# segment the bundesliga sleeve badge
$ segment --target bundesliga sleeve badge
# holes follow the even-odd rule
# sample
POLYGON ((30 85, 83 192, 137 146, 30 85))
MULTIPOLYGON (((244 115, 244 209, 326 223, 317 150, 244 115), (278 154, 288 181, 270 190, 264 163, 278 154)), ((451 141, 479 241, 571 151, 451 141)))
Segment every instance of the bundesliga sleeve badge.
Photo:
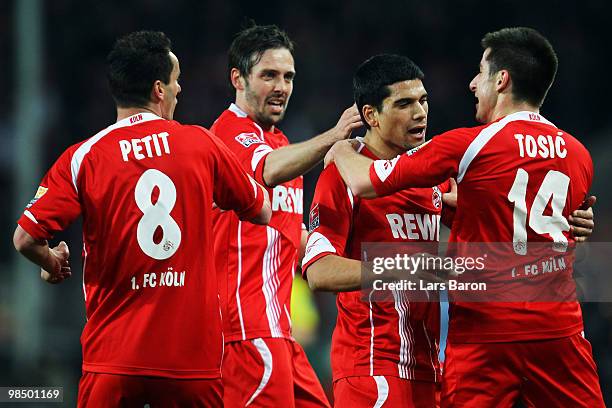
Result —
POLYGON ((309 231, 311 232, 315 229, 319 227, 320 223, 319 212, 319 204, 316 204, 312 209, 310 212, 309 217, 309 231))
POLYGON ((48 190, 48 188, 41 186, 39 186, 34 198, 30 201, 26 207, 27 208, 29 208, 37 202, 48 190))

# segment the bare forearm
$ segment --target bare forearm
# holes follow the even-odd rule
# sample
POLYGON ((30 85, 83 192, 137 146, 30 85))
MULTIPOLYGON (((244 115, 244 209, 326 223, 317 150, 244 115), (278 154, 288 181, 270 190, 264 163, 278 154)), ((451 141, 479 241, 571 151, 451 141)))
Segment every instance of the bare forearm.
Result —
POLYGON ((263 174, 263 179, 268 186, 274 186, 293 179, 302 175, 312 169, 315 165, 321 161, 329 149, 337 139, 332 136, 331 130, 309 140, 302 142, 289 145, 270 152, 265 159, 263 174))
POLYGON ((46 240, 36 240, 31 236, 20 226, 18 226, 15 232, 13 239, 14 245, 17 250, 18 251, 29 260, 44 269, 53 270, 60 267, 58 262, 51 254, 50 249, 46 240))
POLYGON ((334 161, 342 178, 354 194, 366 198, 371 198, 376 197, 376 193, 370 179, 369 172, 370 166, 374 161, 358 153, 347 143, 345 147, 338 144, 334 148, 335 149, 333 156, 334 161))
POLYGON ((307 271, 309 286, 314 291, 346 292, 351 291, 360 290, 362 281, 361 261, 341 257, 336 255, 328 255, 318 260, 309 267, 307 271))
POLYGON ((358 110, 354 104, 344 111, 335 126, 329 130, 307 141, 286 146, 269 153, 265 160, 263 172, 263 178, 268 186, 274 186, 293 179, 305 173, 321 161, 333 144, 338 141, 350 137, 352 131, 362 126, 361 118, 358 110))

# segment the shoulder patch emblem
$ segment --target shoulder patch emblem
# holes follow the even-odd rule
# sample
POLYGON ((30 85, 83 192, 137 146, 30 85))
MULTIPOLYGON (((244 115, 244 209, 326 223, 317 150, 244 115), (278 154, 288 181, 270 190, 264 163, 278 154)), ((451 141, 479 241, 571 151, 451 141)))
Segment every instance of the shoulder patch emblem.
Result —
POLYGON ((264 143, 264 140, 257 134, 253 132, 248 132, 250 133, 242 133, 236 136, 235 140, 246 148, 254 144, 260 143, 264 143))
POLYGON ((433 190, 432 197, 432 201, 434 208, 439 209, 441 208, 442 202, 442 193, 438 186, 435 186, 431 189, 433 190))
POLYGON ((39 186, 36 193, 34 198, 30 201, 26 207, 26 208, 30 208, 35 202, 43 196, 45 195, 45 194, 48 190, 48 188, 41 186, 39 186))
POLYGON ((309 231, 311 232, 317 228, 318 228, 320 224, 319 209, 319 204, 316 204, 311 210, 309 216, 309 231))

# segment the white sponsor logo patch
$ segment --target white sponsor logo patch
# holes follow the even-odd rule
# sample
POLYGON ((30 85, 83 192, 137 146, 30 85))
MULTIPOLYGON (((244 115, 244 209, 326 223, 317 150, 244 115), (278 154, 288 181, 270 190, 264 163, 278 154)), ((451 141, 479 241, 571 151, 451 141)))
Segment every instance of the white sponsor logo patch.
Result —
POLYGON ((264 140, 261 139, 260 136, 255 133, 251 132, 252 133, 242 133, 235 137, 235 140, 242 145, 247 148, 252 145, 255 144, 260 143, 264 143, 264 140))

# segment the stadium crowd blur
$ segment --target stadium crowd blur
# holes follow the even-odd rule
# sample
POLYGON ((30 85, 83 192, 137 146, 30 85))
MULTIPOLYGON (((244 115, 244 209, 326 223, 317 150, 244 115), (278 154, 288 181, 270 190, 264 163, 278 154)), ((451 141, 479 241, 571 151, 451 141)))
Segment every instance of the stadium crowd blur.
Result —
MULTIPOLYGON (((592 191, 599 198, 595 208, 596 230, 590 241, 612 242, 612 196, 608 179, 612 169, 612 127, 608 98, 612 91, 606 50, 609 46, 608 16, 612 13, 612 4, 603 0, 585 0, 574 4, 540 5, 535 2, 502 1, 495 4, 481 0, 462 1, 436 0, 417 2, 395 0, 379 5, 364 1, 331 2, 320 0, 304 2, 239 2, 178 0, 171 2, 156 0, 89 2, 70 0, 41 2, 43 98, 40 102, 43 124, 41 169, 47 169, 66 147, 92 135, 114 120, 115 110, 105 79, 105 58, 117 36, 140 28, 166 31, 180 61, 182 90, 175 116, 182 123, 196 123, 208 127, 231 100, 225 54, 233 36, 244 24, 248 15, 260 24, 276 24, 285 29, 297 44, 295 55, 297 75, 287 114, 280 127, 292 141, 300 141, 332 126, 342 110, 352 102, 351 80, 355 67, 369 56, 386 51, 410 56, 425 72, 430 104, 428 137, 455 127, 474 125, 474 99, 467 86, 477 71, 481 52, 479 41, 484 33, 506 26, 523 25, 534 27, 548 37, 559 55, 560 69, 541 113, 576 136, 590 149, 595 165, 595 179, 592 191)), ((28 202, 16 203, 14 182, 17 157, 14 149, 16 137, 15 96, 21 84, 13 61, 17 55, 15 5, 19 0, 0 2, 0 47, 3 56, 0 71, 6 91, 0 101, 0 186, 4 199, 0 201, 0 270, 0 385, 63 385, 69 402, 75 396, 81 361, 79 335, 85 320, 81 288, 78 225, 61 238, 69 240, 74 277, 54 288, 43 283, 41 332, 43 347, 34 369, 26 372, 14 363, 14 298, 29 293, 15 293, 13 263, 16 256, 10 240, 20 208, 28 202)), ((335 320, 335 296, 324 293, 313 298, 319 313, 304 312, 306 323, 299 330, 312 363, 325 386, 330 389, 329 345, 335 320)), ((584 303, 585 334, 592 344, 605 399, 612 405, 612 303, 584 303)), ((305 176, 304 210, 306 218, 320 166, 305 176)), ((32 196, 43 173, 31 181, 32 196)), ((307 296, 295 305, 307 309, 307 296)), ((38 272, 32 264, 31 274, 38 272)))

